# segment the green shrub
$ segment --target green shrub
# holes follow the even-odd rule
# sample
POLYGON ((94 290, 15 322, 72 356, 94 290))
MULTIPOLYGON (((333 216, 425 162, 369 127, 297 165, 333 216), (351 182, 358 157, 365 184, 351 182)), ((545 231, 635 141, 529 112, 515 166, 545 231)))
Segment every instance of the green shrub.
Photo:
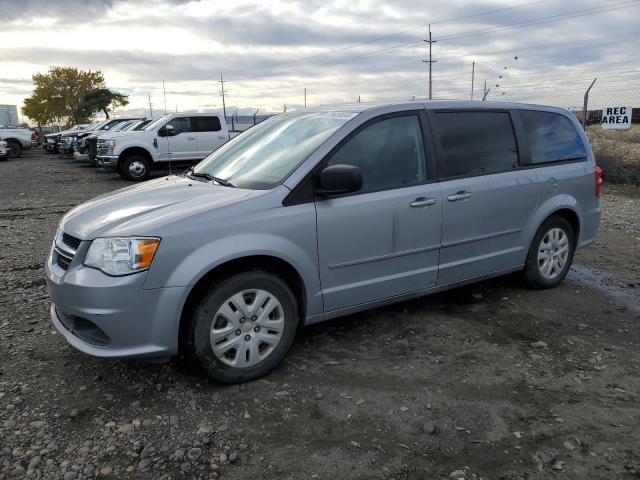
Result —
POLYGON ((598 125, 594 125, 587 128, 587 134, 591 143, 597 163, 603 170, 603 178, 608 182, 640 185, 640 125, 634 125, 628 130, 604 130, 598 125))

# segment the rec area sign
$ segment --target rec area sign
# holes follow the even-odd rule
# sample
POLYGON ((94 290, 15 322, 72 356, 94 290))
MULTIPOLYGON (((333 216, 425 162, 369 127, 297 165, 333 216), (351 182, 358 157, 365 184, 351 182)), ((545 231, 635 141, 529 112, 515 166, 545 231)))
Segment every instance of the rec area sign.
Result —
POLYGON ((631 125, 632 107, 604 107, 602 113, 602 117, 601 124, 603 129, 629 129, 631 125))

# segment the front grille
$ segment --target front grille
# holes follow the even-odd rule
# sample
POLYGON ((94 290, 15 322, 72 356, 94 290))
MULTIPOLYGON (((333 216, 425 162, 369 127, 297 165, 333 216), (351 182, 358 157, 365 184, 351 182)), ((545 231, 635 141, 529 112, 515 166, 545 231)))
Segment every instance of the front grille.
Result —
POLYGON ((66 271, 69 267, 75 255, 78 248, 80 247, 82 240, 75 237, 64 232, 58 231, 52 251, 51 259, 53 264, 66 271))
POLYGON ((110 344, 110 339, 108 335, 94 323, 87 319, 74 315, 68 314, 56 307, 56 313, 58 318, 65 328, 74 335, 92 345, 101 346, 106 346, 110 344))
POLYGON ((56 251, 55 253, 56 257, 56 264, 65 271, 68 270, 70 264, 72 259, 69 258, 63 255, 56 251))
POLYGON ((75 251, 77 250, 80 245, 81 241, 81 240, 66 233, 63 233, 62 238, 62 242, 66 245, 73 249, 75 251))

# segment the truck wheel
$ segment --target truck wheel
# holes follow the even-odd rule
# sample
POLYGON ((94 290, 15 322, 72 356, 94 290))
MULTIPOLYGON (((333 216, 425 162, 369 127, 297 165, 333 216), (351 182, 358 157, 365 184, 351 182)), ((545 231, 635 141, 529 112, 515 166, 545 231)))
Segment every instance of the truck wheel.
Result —
POLYGON ((255 270, 236 274, 209 286, 193 310, 187 342, 187 353, 202 365, 212 379, 225 383, 239 383, 255 380, 267 374, 285 358, 294 341, 298 323, 297 305, 295 297, 286 283, 276 276, 260 270, 255 270))
POLYGON ((575 250, 576 238, 572 227, 566 219, 558 216, 553 216, 544 221, 535 236, 528 254, 524 271, 524 279, 532 288, 545 289, 554 288, 564 279, 570 268, 575 250))
POLYGON ((21 156, 23 151, 22 145, 18 142, 14 140, 8 140, 9 157, 13 158, 17 158, 21 156))
POLYGON ((147 179, 150 173, 150 168, 149 161, 144 157, 136 155, 133 155, 126 158, 122 163, 121 172, 123 177, 131 181, 141 181, 147 179))

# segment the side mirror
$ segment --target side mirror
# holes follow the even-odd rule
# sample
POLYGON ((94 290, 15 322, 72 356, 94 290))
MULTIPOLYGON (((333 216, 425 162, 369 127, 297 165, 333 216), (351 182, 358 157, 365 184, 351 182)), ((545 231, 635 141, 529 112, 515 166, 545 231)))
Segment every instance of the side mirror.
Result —
POLYGON ((175 136, 175 128, 171 125, 167 124, 159 129, 158 132, 158 136, 160 137, 175 136))
POLYGON ((351 165, 341 164, 328 166, 320 172, 319 177, 317 194, 325 196, 345 194, 355 192, 361 189, 363 185, 362 173, 359 167, 351 165))

